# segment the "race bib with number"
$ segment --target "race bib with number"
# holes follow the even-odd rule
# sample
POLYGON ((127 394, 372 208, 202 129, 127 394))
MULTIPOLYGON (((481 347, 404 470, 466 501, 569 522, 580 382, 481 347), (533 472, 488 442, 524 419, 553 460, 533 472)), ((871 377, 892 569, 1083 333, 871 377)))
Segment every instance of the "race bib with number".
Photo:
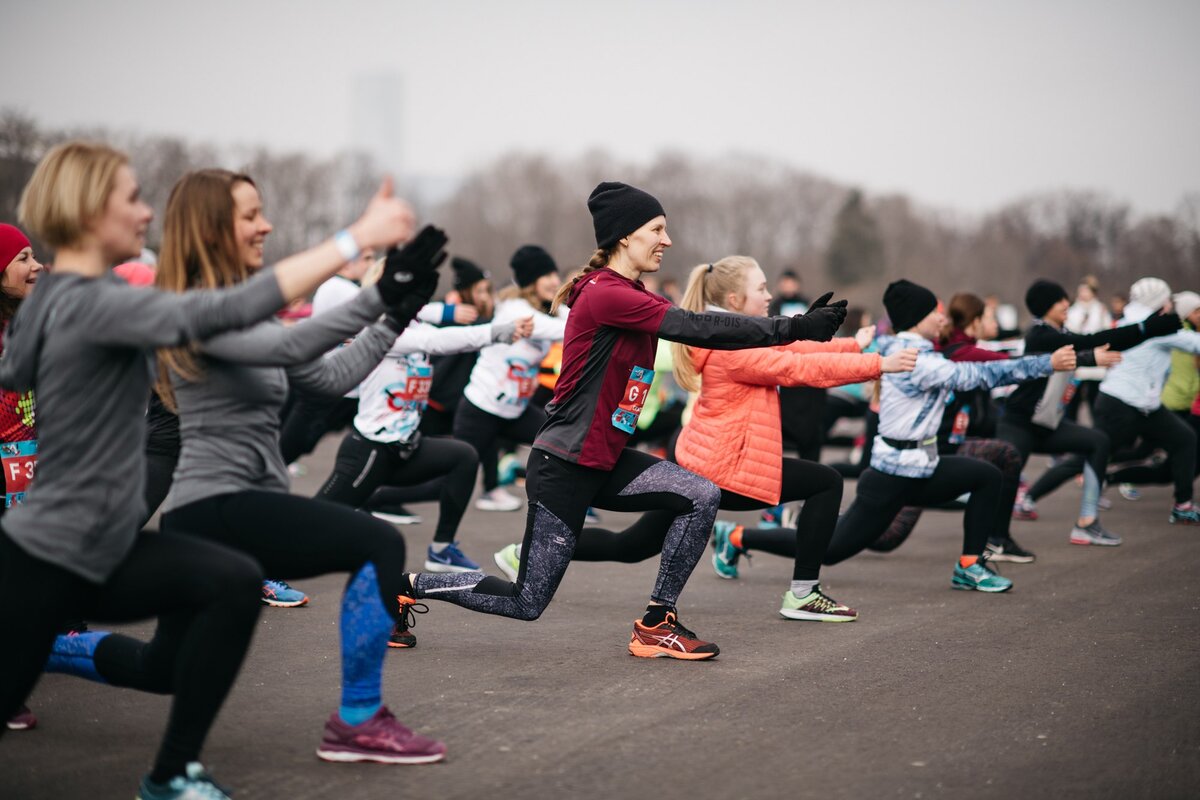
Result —
POLYGON ((34 476, 37 459, 37 440, 27 440, 18 442, 0 443, 0 458, 5 478, 5 507, 9 508, 24 502, 27 489, 34 476))
POLYGON ((613 412, 612 423, 615 427, 629 434, 634 434, 638 418, 642 410, 655 374, 654 370, 635 366, 632 370, 621 400, 617 409, 613 412))

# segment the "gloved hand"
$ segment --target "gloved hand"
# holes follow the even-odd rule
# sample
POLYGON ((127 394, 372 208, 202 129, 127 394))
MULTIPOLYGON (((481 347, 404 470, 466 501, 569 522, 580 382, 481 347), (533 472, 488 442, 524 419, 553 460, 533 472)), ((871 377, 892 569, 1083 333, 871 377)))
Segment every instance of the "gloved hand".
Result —
POLYGON ((791 320, 791 333, 793 340, 830 341, 847 316, 847 300, 841 300, 831 305, 826 305, 834 293, 828 292, 816 300, 805 314, 793 316, 791 320))
POLYGON ((512 343, 514 335, 516 331, 517 324, 515 320, 503 323, 491 322, 491 341, 494 343, 512 343))
POLYGON ((397 334, 402 333, 424 305, 428 303, 436 291, 440 279, 435 267, 434 271, 421 274, 405 284, 405 292, 396 303, 387 310, 384 320, 397 334))
POLYGON ((444 247, 448 240, 443 230, 430 225, 424 228, 402 248, 391 248, 387 253, 383 273, 377 285, 385 305, 395 307, 404 296, 412 291, 410 284, 428 274, 437 275, 437 268, 446 258, 444 247))
POLYGON ((1158 313, 1145 319, 1142 324, 1147 337, 1155 337, 1172 334, 1181 328, 1182 324, 1180 317, 1175 313, 1158 313))

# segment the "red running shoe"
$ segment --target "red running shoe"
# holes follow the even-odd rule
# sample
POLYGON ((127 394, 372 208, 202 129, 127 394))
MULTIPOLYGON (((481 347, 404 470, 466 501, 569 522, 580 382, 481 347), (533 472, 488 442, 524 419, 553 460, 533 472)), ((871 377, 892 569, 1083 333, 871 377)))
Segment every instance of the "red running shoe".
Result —
POLYGON ((445 757, 446 749, 444 743, 418 735, 403 725, 383 706, 368 720, 358 725, 348 725, 334 712, 326 723, 321 743, 316 755, 323 760, 337 762, 352 762, 367 761, 392 764, 419 764, 440 761, 445 757))
POLYGON ((644 626, 640 620, 635 620, 634 628, 629 645, 629 652, 634 656, 646 658, 666 657, 687 660, 700 660, 714 658, 720 653, 716 644, 699 640, 694 633, 678 622, 677 615, 673 612, 668 612, 664 621, 653 627, 644 626))
POLYGON ((21 706, 19 710, 5 723, 8 730, 27 730, 36 727, 37 723, 37 719, 27 706, 21 706))

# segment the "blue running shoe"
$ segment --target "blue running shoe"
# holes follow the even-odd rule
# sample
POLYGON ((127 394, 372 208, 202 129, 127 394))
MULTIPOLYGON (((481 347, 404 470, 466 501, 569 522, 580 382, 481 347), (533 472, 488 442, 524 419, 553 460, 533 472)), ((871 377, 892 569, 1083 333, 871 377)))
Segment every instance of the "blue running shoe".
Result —
POLYGON ((273 580, 267 579, 262 583, 262 602, 268 606, 284 608, 291 608, 303 606, 308 603, 309 599, 305 593, 295 589, 282 580, 273 580))
POLYGON ((952 579, 952 588, 960 590, 971 590, 992 593, 1005 592, 1012 588, 1013 582, 999 575, 985 565, 985 558, 981 557, 977 562, 966 568, 956 564, 952 579))
POLYGON ((446 546, 441 552, 436 552, 432 544, 428 549, 425 564, 425 570, 429 572, 448 573, 462 573, 480 571, 481 567, 462 552, 455 541, 446 546))
POLYGON ((1189 504, 1188 508, 1180 508, 1176 507, 1172 509, 1169 519, 1170 524, 1200 525, 1200 512, 1189 504))
POLYGON ((174 777, 166 784, 153 783, 148 776, 144 777, 140 784, 136 800, 231 800, 228 790, 215 783, 204 768, 199 762, 188 762, 184 775, 174 777))
POLYGON ((774 529, 780 527, 783 519, 784 511, 784 505, 781 503, 771 508, 765 509, 761 514, 761 520, 759 525, 759 529, 774 529))
POLYGON ((738 578, 738 560, 746 551, 733 545, 730 540, 731 535, 739 526, 732 522, 726 521, 716 521, 713 527, 713 533, 714 553, 712 559, 713 568, 719 578, 734 580, 738 578))

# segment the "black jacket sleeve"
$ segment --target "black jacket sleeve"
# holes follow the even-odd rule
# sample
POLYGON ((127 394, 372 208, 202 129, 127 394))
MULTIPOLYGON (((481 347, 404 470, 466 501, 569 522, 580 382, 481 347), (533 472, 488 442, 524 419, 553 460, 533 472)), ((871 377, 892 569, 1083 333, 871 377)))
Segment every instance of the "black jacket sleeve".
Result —
POLYGON ((657 335, 670 341, 713 349, 723 349, 728 350, 778 345, 792 342, 790 317, 754 317, 732 313, 692 312, 676 307, 670 307, 660 323, 657 335))
POLYGON ((1030 330, 1026 337, 1025 354, 1037 354, 1048 353, 1070 344, 1078 351, 1089 350, 1107 343, 1113 351, 1122 351, 1142 343, 1147 337, 1141 325, 1130 325, 1089 334, 1079 334, 1058 330, 1047 324, 1039 324, 1030 330))

